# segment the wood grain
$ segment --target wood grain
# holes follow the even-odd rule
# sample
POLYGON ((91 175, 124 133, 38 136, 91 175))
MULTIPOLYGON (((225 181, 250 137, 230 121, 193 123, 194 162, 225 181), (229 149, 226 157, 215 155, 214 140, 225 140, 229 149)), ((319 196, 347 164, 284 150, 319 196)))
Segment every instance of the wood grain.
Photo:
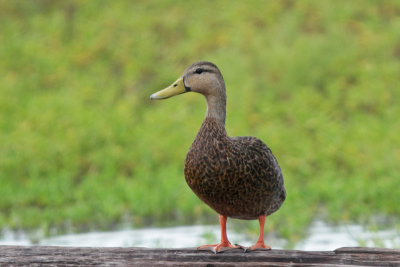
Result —
POLYGON ((360 247, 340 248, 333 251, 315 251, 281 250, 257 251, 246 253, 239 249, 230 250, 217 254, 207 251, 199 251, 194 248, 172 249, 161 249, 141 248, 135 247, 127 248, 56 247, 44 246, 0 246, 0 266, 7 266, 211 266, 309 266, 400 266, 400 250, 375 248, 364 248, 360 247))

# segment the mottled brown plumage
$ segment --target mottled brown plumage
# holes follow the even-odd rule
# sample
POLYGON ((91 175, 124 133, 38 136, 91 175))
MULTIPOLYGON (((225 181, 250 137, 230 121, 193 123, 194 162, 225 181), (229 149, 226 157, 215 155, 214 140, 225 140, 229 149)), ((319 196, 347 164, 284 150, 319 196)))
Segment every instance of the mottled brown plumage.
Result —
POLYGON ((152 95, 150 99, 162 99, 186 92, 191 91, 199 93, 205 96, 207 103, 207 109, 206 116, 197 135, 186 156, 184 173, 187 183, 197 196, 214 210, 220 214, 221 232, 221 243, 211 246, 214 252, 219 252, 222 247, 234 247, 228 240, 226 234, 226 217, 242 219, 260 219, 260 232, 259 241, 249 249, 270 248, 264 244, 263 231, 265 217, 279 209, 286 197, 281 169, 271 151, 262 141, 254 137, 229 137, 225 131, 226 102, 225 84, 222 75, 217 67, 213 63, 201 61, 190 65, 179 79, 169 87, 152 95))
POLYGON ((269 215, 278 209, 285 199, 285 192, 281 170, 275 158, 269 148, 261 141, 254 137, 232 137, 227 136, 224 126, 215 119, 206 117, 186 157, 185 164, 185 174, 186 182, 199 198, 220 214, 229 217, 240 219, 257 219, 261 214, 269 215))

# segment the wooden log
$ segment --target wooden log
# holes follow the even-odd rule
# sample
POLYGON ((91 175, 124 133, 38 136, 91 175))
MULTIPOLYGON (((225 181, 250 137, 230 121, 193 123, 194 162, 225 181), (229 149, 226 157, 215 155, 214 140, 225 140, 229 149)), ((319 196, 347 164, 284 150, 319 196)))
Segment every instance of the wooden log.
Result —
POLYGON ((240 249, 236 249, 217 254, 207 251, 199 251, 194 248, 174 249, 155 249, 134 247, 130 248, 102 248, 80 247, 30 246, 0 246, 0 266, 7 266, 211 266, 316 266, 400 266, 400 250, 391 249, 369 248, 356 247, 335 249, 335 251, 314 251, 282 250, 256 251, 245 253, 240 249))

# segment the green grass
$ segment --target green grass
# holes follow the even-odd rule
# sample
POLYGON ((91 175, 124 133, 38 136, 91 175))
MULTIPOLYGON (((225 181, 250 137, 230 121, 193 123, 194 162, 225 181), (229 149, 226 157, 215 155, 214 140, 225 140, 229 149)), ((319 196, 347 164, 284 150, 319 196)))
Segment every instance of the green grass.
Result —
MULTIPOLYGON (((216 215, 191 192, 184 181, 183 164, 185 154, 195 136, 205 114, 205 101, 199 95, 187 94, 160 102, 150 102, 149 95, 173 82, 191 62, 208 59, 219 66, 226 80, 228 100, 227 130, 230 135, 255 135, 269 145, 280 163, 284 174, 288 197, 281 209, 269 219, 266 228, 292 241, 299 240, 312 219, 320 218, 334 222, 350 221, 369 224, 377 214, 384 218, 399 217, 400 159, 400 77, 400 4, 396 1, 252 1, 245 2, 217 1, 3 1, 0 5, 0 227, 32 229, 73 229, 81 231, 91 228, 107 229, 121 223, 128 218, 134 226, 205 222, 217 222, 216 215)), ((249 228, 257 232, 257 222, 248 222, 249 228)))

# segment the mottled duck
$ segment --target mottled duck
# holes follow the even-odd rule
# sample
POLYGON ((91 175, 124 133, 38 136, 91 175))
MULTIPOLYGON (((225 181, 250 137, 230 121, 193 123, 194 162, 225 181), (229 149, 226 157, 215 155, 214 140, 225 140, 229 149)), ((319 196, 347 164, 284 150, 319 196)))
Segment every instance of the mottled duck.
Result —
POLYGON ((278 210, 285 199, 286 195, 282 173, 277 161, 269 148, 258 138, 248 136, 242 137, 229 137, 225 129, 226 107, 226 92, 223 76, 215 64, 204 61, 191 64, 176 81, 168 87, 151 95, 150 99, 164 99, 187 92, 196 92, 205 96, 207 103, 207 110, 205 118, 186 156, 184 171, 186 181, 189 186, 198 197, 218 213, 221 229, 221 240, 219 244, 202 246, 198 249, 209 249, 215 252, 220 252, 222 248, 227 249, 240 247, 229 243, 226 232, 226 225, 227 217, 247 220, 258 219, 260 226, 260 234, 256 244, 244 250, 270 249, 264 242, 263 233, 266 216, 278 210))

